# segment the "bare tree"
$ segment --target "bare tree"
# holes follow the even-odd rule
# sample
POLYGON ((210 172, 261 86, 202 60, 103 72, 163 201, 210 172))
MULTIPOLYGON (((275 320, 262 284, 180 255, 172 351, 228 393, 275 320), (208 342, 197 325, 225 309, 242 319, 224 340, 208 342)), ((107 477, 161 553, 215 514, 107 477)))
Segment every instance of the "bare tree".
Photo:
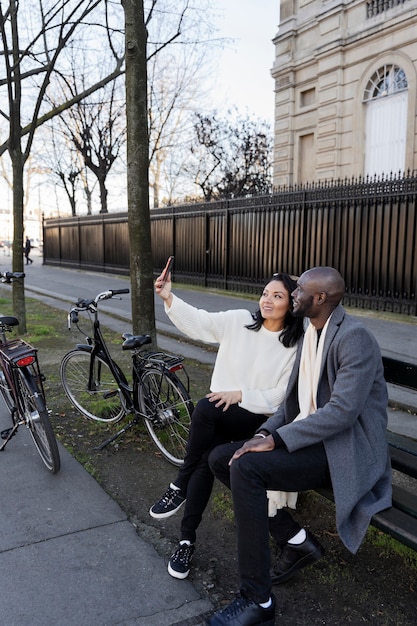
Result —
POLYGON ((91 101, 91 97, 80 102, 71 108, 63 118, 67 132, 73 144, 81 156, 86 167, 94 174, 98 181, 101 207, 100 213, 108 213, 107 199, 108 193, 106 186, 106 179, 125 142, 125 102, 118 102, 116 98, 116 80, 108 88, 108 95, 100 90, 96 95, 96 101, 91 101))
POLYGON ((193 129, 193 116, 196 111, 204 110, 208 91, 208 81, 212 65, 212 50, 220 43, 213 38, 214 29, 209 19, 211 10, 208 2, 200 2, 194 5, 190 2, 179 3, 175 0, 165 0, 158 5, 163 9, 155 12, 151 23, 147 22, 149 31, 148 58, 148 106, 150 149, 150 183, 153 196, 153 207, 159 206, 162 199, 162 192, 170 197, 178 184, 177 173, 181 171, 180 162, 195 137, 193 129), (178 26, 177 38, 173 39, 172 31, 176 18, 178 26), (160 42, 168 41, 173 44, 161 47, 160 42))
MULTIPOLYGON (((84 167, 92 173, 98 184, 100 200, 100 213, 108 213, 108 193, 106 182, 109 174, 125 143, 126 134, 124 85, 121 85, 119 80, 114 80, 65 111, 61 113, 58 119, 58 127, 66 148, 77 151, 80 160, 84 167)), ((62 90, 74 97, 80 91, 85 91, 91 71, 88 61, 84 58, 79 60, 78 48, 69 50, 71 57, 71 73, 60 86, 62 90)), ((103 57, 99 71, 105 75, 107 60, 103 57)), ((51 96, 51 106, 56 106, 58 95, 54 92, 51 96)), ((56 164, 57 160, 54 155, 49 152, 49 157, 56 164)), ((54 131, 51 121, 48 125, 53 133, 54 131)))
POLYGON ((57 116, 46 125, 46 133, 44 133, 44 143, 43 150, 39 152, 38 159, 48 167, 56 185, 63 189, 70 205, 71 214, 74 218, 79 213, 78 208, 82 195, 85 199, 87 216, 92 214, 93 196, 94 185, 90 184, 87 168, 80 154, 75 147, 71 137, 62 121, 62 116, 57 116))
MULTIPOLYGON (((206 94, 201 85, 206 84, 209 71, 209 59, 208 48, 213 43, 207 39, 213 30, 207 20, 207 5, 200 0, 198 8, 192 7, 190 2, 179 3, 175 0, 159 0, 152 4, 152 11, 145 15, 148 37, 147 50, 149 149, 150 170, 149 174, 154 206, 159 206, 162 189, 166 196, 168 187, 172 193, 176 183, 172 168, 168 171, 164 164, 172 162, 175 154, 177 161, 180 152, 184 153, 194 138, 192 118, 194 111, 202 108, 206 94)), ((121 147, 117 142, 124 136, 121 124, 122 109, 117 110, 115 103, 117 99, 116 85, 112 84, 94 95, 63 113, 61 117, 67 129, 66 133, 82 155, 86 164, 98 179, 101 199, 101 212, 107 212, 105 179, 121 147), (118 132, 113 132, 117 124, 118 132)), ((74 96, 74 89, 83 82, 80 78, 80 74, 91 71, 86 67, 80 68, 78 60, 72 63, 72 80, 65 86, 74 96)))
MULTIPOLYGON (((114 65, 112 72, 97 82, 91 82, 87 88, 73 97, 64 97, 59 105, 45 111, 45 96, 52 83, 65 76, 67 67, 64 52, 74 39, 78 28, 104 24, 108 33, 110 3, 106 0, 82 0, 75 3, 70 0, 62 0, 58 3, 52 0, 39 0, 35 3, 20 3, 16 0, 0 1, 0 34, 2 42, 2 54, 4 75, 0 79, 0 88, 6 88, 7 96, 2 102, 7 102, 6 108, 0 108, 0 116, 8 123, 8 138, 0 146, 0 156, 8 151, 12 163, 14 232, 13 249, 13 271, 23 271, 23 220, 24 190, 23 171, 31 150, 37 128, 120 75, 123 70, 123 55, 119 55, 113 45, 114 65)), ((19 332, 26 333, 26 314, 23 282, 16 281, 13 286, 13 303, 15 312, 19 320, 19 332)))
POLYGON ((238 116, 233 111, 223 118, 214 113, 208 115, 196 114, 195 128, 196 140, 191 149, 191 156, 185 168, 203 194, 206 201, 216 198, 227 198, 245 195, 268 193, 272 186, 272 150, 273 138, 268 123, 238 116))
POLYGON ((50 133, 48 133, 44 153, 40 155, 40 159, 46 162, 53 176, 57 179, 59 186, 63 188, 70 204, 71 212, 72 217, 77 215, 77 190, 83 167, 77 152, 59 128, 52 121, 50 125, 50 133))

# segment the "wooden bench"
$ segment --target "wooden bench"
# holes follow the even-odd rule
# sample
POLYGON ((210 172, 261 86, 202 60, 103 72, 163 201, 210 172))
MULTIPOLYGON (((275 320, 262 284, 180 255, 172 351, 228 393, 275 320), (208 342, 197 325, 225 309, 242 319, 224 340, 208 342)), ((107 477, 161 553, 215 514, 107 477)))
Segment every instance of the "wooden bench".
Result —
MULTIPOLYGON (((393 484, 393 500, 392 507, 373 516, 371 524, 380 530, 393 537, 397 540, 417 551, 417 481, 413 490, 411 486, 412 481, 417 479, 417 440, 387 431, 387 437, 389 445, 392 467, 402 479, 403 485, 393 484)), ((387 382, 403 388, 410 389, 417 392, 417 365, 408 363, 387 357, 383 357, 384 371, 385 378, 387 382)), ((320 489, 318 493, 333 501, 332 490, 320 489)))

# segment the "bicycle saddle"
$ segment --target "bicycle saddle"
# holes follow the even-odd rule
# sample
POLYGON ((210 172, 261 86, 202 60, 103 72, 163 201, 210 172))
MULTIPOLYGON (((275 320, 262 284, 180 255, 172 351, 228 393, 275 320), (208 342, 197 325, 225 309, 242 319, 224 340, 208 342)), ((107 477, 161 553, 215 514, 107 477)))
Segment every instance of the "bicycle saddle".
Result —
POLYGON ((147 335, 140 335, 136 336, 129 333, 124 333, 122 336, 125 341, 123 342, 122 347, 123 350, 130 350, 141 347, 152 342, 151 336, 147 335))
POLYGON ((0 316, 0 324, 4 326, 17 326, 19 323, 17 318, 9 316, 0 316))

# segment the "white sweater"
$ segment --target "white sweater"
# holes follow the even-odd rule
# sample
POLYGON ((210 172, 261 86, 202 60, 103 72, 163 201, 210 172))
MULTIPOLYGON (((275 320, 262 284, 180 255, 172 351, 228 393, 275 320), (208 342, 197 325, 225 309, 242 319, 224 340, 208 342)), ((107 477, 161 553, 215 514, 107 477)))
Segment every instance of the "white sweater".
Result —
POLYGON ((286 348, 279 340, 280 331, 272 332, 263 327, 258 331, 249 330, 244 326, 253 322, 252 314, 246 310, 231 310, 213 313, 191 306, 173 294, 173 299, 170 309, 165 304, 165 310, 170 319, 179 330, 191 338, 208 343, 218 343, 219 347, 212 375, 210 388, 212 392, 241 390, 242 396, 241 407, 253 413, 259 414, 272 415, 283 401, 290 373, 295 359, 296 347, 286 348))

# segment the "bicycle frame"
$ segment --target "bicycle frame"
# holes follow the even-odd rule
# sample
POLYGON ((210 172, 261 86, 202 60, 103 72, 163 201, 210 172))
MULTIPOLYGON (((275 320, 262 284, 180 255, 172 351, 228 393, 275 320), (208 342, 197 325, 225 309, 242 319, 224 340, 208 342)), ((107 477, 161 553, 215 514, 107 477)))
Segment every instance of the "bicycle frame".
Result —
MULTIPOLYGON (((128 431, 143 418, 152 419, 152 416, 146 415, 141 412, 138 403, 138 390, 140 386, 141 374, 148 364, 158 368, 162 371, 175 372, 180 369, 185 373, 187 380, 187 391, 189 387, 188 375, 181 363, 183 357, 173 357, 160 352, 151 352, 141 353, 138 348, 134 348, 132 354, 132 364, 133 386, 130 386, 123 372, 111 356, 101 332, 97 311, 95 311, 95 318, 93 324, 94 332, 92 344, 77 344, 77 349, 88 351, 91 356, 88 389, 93 391, 93 361, 95 356, 102 357, 107 363, 111 372, 118 384, 125 402, 126 414, 133 413, 133 419, 95 449, 99 451, 128 431)), ((126 332, 123 336, 126 343, 131 335, 126 332)), ((147 336, 143 336, 144 345, 149 342, 147 336)))
MULTIPOLYGON (((109 351, 106 343, 101 331, 97 307, 94 307, 93 334, 93 338, 86 337, 88 344, 76 344, 77 349, 90 353, 91 357, 89 376, 87 387, 90 391, 94 391, 93 372, 93 363, 94 357, 100 357, 106 361, 113 376, 118 383, 124 399, 127 413, 133 412, 140 417, 145 417, 140 411, 136 399, 141 373, 148 362, 155 366, 173 372, 180 369, 185 372, 187 379, 187 389, 188 387, 188 375, 185 371, 181 363, 183 357, 173 357, 160 352, 150 352, 143 354, 139 353, 139 348, 151 342, 150 336, 143 335, 143 341, 140 346, 133 348, 132 359, 133 387, 130 386, 123 372, 114 360, 109 351)), ((132 335, 126 333, 122 335, 126 343, 132 335)), ((71 317, 71 312, 69 322, 74 321, 71 317)))
POLYGON ((182 463, 181 446, 184 450, 193 406, 189 393, 189 377, 182 363, 184 357, 171 355, 158 351, 145 351, 144 346, 152 342, 150 335, 135 335, 124 332, 122 350, 131 352, 131 364, 132 380, 130 385, 125 375, 110 353, 100 327, 98 306, 99 302, 130 291, 124 290, 108 290, 91 299, 79 299, 68 313, 68 329, 73 323, 84 336, 86 343, 79 343, 63 357, 60 370, 64 391, 78 411, 89 419, 104 423, 116 423, 130 413, 132 420, 95 449, 100 450, 143 420, 155 445, 169 461, 177 465, 182 463), (90 313, 90 330, 87 334, 80 326, 79 312, 90 313), (182 371, 186 379, 185 384, 177 375, 178 370, 182 371))
MULTIPOLYGON (((0 368, 4 376, 5 382, 7 389, 11 392, 11 396, 14 403, 14 406, 12 410, 12 418, 17 409, 17 398, 16 391, 15 378, 13 370, 6 356, 5 357, 0 349, 0 364, 0 368)), ((2 344, 0 344, 0 348, 2 347, 2 344)))
MULTIPOLYGON (((98 313, 96 308, 94 315, 93 328, 94 330, 93 337, 88 344, 76 344, 77 349, 90 353, 91 357, 88 385, 88 390, 93 390, 93 359, 97 356, 101 357, 107 362, 112 374, 119 384, 125 403, 127 412, 131 412, 131 410, 135 408, 132 396, 133 389, 129 386, 128 382, 123 372, 113 359, 108 349, 100 328, 100 323, 98 319, 98 313)), ((87 341, 90 339, 87 336, 87 341)))
MULTIPOLYGON (((98 446, 93 449, 97 450, 101 450, 114 441, 129 430, 142 419, 146 418, 151 421, 154 416, 146 415, 140 411, 137 401, 139 388, 141 385, 141 373, 146 368, 146 364, 151 365, 160 369, 162 374, 165 371, 172 373, 182 370, 186 377, 187 382, 186 387, 188 392, 189 386, 189 379, 188 375, 181 362, 183 357, 177 357, 165 354, 161 352, 148 352, 141 354, 138 349, 132 354, 133 388, 127 387, 130 392, 130 406, 134 415, 133 419, 113 435, 98 446)), ((113 375, 120 370, 115 362, 110 359, 109 366, 113 375), (113 369, 116 364, 117 370, 113 369)), ((162 384, 162 377, 159 383, 162 384)), ((124 339, 127 336, 123 335, 124 339)))

